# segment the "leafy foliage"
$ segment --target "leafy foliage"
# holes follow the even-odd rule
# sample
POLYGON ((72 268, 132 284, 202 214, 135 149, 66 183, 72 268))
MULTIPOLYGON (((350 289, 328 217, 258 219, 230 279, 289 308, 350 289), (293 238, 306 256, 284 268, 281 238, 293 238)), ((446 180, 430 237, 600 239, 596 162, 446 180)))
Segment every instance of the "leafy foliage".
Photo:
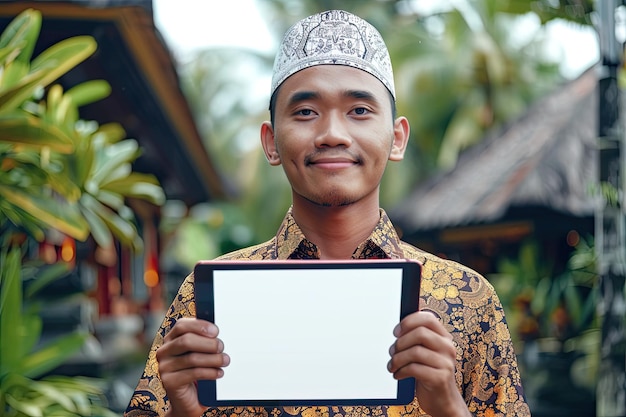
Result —
POLYGON ((40 308, 33 297, 48 284, 63 277, 69 270, 69 264, 57 264, 47 272, 46 278, 36 264, 22 265, 22 251, 20 247, 3 244, 0 253, 0 263, 4 266, 0 270, 0 407, 3 416, 11 417, 32 416, 89 416, 93 415, 106 416, 115 416, 107 409, 101 381, 88 378, 73 378, 61 376, 45 376, 73 355, 84 344, 87 334, 77 332, 62 336, 46 344, 39 346, 38 342, 42 327, 40 308), (35 283, 25 295, 23 291, 23 282, 28 280, 24 276, 27 271, 34 271, 35 275, 29 280, 35 283))
POLYGON ((543 23, 547 22, 554 19, 564 19, 578 24, 587 25, 592 24, 591 19, 591 15, 594 10, 594 0, 542 0, 508 0, 504 6, 508 12, 520 14, 530 12, 537 14, 543 23))
POLYGON ((166 200, 163 191, 153 176, 133 172, 131 163, 141 154, 137 141, 125 138, 125 132, 119 124, 102 125, 80 119, 78 107, 107 97, 111 89, 107 82, 99 80, 85 82, 66 91, 59 85, 50 84, 95 52, 96 44, 93 38, 84 36, 65 39, 31 59, 41 26, 41 13, 29 8, 15 18, 0 36, 0 236, 0 414, 8 416, 65 416, 114 415, 107 410, 100 382, 88 379, 47 376, 80 348, 88 336, 83 333, 72 333, 40 346, 42 326, 40 315, 44 306, 33 297, 50 283, 65 276, 70 267, 63 263, 44 270, 41 264, 26 262, 26 248, 32 239, 43 241, 48 230, 54 230, 78 240, 85 240, 91 236, 101 246, 110 248, 115 238, 124 245, 140 248, 141 243, 132 211, 125 203, 128 198, 142 199, 158 205, 166 200))
POLYGON ((490 280, 494 285, 507 310, 507 315, 515 332, 513 338, 527 340, 541 338, 553 338, 561 343, 563 349, 566 341, 598 327, 597 319, 595 315, 595 305, 597 298, 599 276, 596 267, 596 256, 593 243, 583 240, 579 241, 562 271, 548 258, 539 253, 540 246, 533 240, 528 240, 520 248, 518 257, 501 259, 497 268, 498 274, 490 275, 490 280))
POLYGON ((84 240, 91 234, 99 245, 109 247, 116 236, 123 244, 137 246, 141 244, 133 221, 132 210, 124 204, 126 198, 144 199, 156 204, 164 203, 164 193, 153 176, 132 172, 131 164, 140 155, 138 143, 132 139, 125 139, 125 132, 119 124, 100 125, 93 121, 80 120, 78 107, 102 99, 111 92, 107 81, 96 80, 83 83, 65 92, 59 84, 50 87, 46 100, 34 101, 35 96, 42 95, 44 87, 85 59, 95 51, 95 41, 89 37, 76 37, 59 42, 40 54, 30 63, 31 56, 41 23, 41 16, 37 11, 27 10, 8 26, 0 39, 1 68, 0 89, 0 204, 0 231, 8 230, 15 226, 23 229, 40 241, 44 238, 44 229, 51 227, 79 240, 84 240))

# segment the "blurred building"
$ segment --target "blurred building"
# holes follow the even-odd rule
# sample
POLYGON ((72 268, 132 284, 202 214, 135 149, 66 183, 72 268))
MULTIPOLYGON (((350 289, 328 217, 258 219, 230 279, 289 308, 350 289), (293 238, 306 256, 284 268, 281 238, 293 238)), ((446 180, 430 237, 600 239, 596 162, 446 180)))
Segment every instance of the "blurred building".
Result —
POLYGON ((446 257, 460 261, 485 274, 496 271, 492 262, 499 255, 516 252, 521 241, 531 236, 541 240, 544 250, 566 262, 574 234, 580 236, 593 236, 597 200, 593 198, 593 187, 597 185, 598 177, 597 131, 598 83, 597 68, 590 68, 578 78, 563 85, 536 103, 521 117, 493 133, 479 144, 462 153, 456 166, 449 171, 433 177, 421 185, 390 214, 404 239, 425 249, 435 251, 446 257))

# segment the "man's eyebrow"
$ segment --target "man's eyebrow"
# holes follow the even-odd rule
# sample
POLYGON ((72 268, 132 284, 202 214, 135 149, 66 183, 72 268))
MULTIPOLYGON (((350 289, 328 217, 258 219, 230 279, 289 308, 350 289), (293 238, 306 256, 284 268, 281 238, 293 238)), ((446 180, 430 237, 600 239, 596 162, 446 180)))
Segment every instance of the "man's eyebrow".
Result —
POLYGON ((376 99, 375 95, 368 91, 364 90, 346 90, 343 94, 345 97, 359 99, 363 99, 368 101, 377 102, 378 102, 377 97, 376 99))
POLYGON ((303 101, 305 101, 319 98, 320 96, 319 94, 313 91, 302 91, 294 93, 289 99, 288 104, 289 105, 293 105, 303 101))
MULTIPOLYGON (((300 91, 293 94, 289 99, 288 105, 293 105, 303 101, 319 99, 321 96, 318 92, 312 91, 300 91)), ((375 95, 370 92, 366 90, 346 90, 342 93, 345 98, 361 99, 373 102, 379 102, 375 95)))

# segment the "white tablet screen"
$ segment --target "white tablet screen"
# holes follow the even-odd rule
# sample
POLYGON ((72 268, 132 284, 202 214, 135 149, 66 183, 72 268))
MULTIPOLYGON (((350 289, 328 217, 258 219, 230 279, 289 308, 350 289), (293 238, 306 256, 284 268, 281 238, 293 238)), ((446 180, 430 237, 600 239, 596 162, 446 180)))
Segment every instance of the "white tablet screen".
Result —
POLYGON ((399 320, 401 296, 402 269, 329 269, 325 270, 277 270, 243 271, 223 270, 214 272, 215 323, 220 329, 220 337, 231 360, 222 378, 216 381, 217 400, 272 399, 301 399, 396 398, 397 382, 387 370, 386 365, 390 358, 388 351, 394 340, 392 332, 399 320))

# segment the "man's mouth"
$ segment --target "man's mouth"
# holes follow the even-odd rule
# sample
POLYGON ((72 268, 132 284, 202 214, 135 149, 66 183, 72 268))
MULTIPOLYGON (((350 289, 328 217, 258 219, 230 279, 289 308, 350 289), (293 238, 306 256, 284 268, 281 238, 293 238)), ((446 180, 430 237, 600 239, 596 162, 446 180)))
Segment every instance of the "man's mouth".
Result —
POLYGON ((345 158, 322 158, 311 161, 309 165, 324 169, 342 169, 347 168, 353 166, 357 164, 354 160, 345 158))
POLYGON ((361 163, 360 158, 352 155, 328 155, 316 153, 305 158, 305 166, 314 166, 319 168, 328 169, 341 169, 350 167, 361 163))

